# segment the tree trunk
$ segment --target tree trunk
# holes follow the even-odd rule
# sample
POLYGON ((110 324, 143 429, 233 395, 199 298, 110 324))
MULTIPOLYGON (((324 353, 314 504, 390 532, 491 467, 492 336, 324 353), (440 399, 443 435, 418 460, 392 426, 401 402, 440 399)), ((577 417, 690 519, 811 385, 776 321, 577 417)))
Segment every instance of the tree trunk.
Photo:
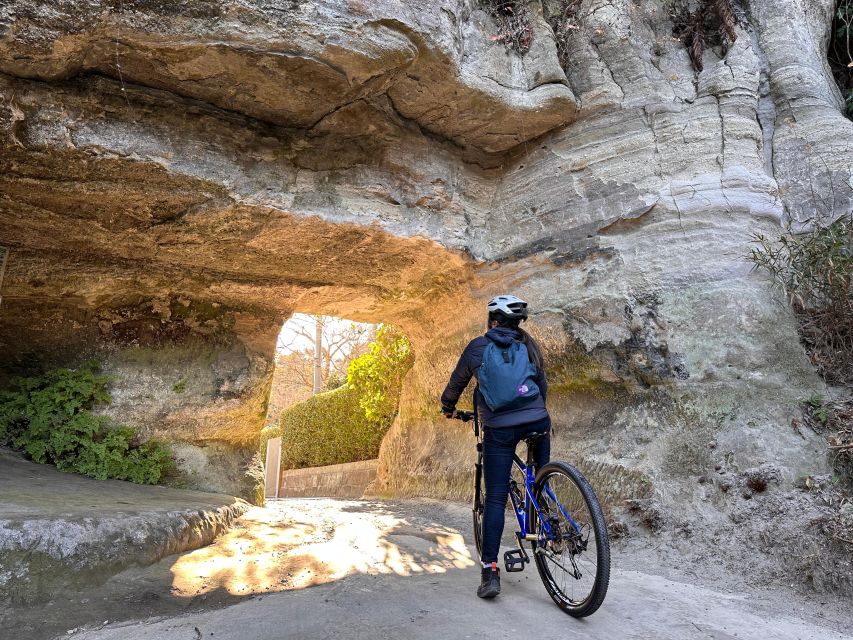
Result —
POLYGON ((315 323, 314 356, 313 379, 313 394, 319 393, 322 389, 322 350, 323 328, 321 316, 315 316, 315 323))

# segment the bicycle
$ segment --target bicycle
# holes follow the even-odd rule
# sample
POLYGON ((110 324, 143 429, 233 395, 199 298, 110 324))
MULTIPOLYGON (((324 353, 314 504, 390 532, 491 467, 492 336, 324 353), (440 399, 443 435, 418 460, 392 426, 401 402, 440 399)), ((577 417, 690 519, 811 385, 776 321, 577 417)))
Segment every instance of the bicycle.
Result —
MULTIPOLYGON (((552 461, 545 465, 533 476, 532 448, 536 441, 548 434, 536 433, 524 439, 527 446, 527 457, 524 462, 514 453, 514 468, 521 474, 522 486, 511 475, 509 496, 519 527, 515 535, 519 548, 504 552, 504 564, 507 572, 520 572, 531 561, 523 543, 529 542, 539 575, 552 600, 567 614, 579 618, 591 615, 601 606, 609 586, 610 564, 609 538, 601 506, 591 486, 581 472, 566 462, 552 461)), ((483 442, 476 412, 456 410, 452 417, 467 422, 473 419, 478 455, 476 460, 473 506, 474 539, 479 559, 481 552, 483 508, 483 442)))

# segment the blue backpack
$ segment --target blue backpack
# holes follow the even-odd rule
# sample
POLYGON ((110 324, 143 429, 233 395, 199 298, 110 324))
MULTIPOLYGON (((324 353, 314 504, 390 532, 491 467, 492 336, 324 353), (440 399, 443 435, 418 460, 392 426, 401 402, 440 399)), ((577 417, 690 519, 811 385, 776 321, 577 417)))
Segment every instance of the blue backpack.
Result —
POLYGON ((504 411, 520 407, 539 396, 540 389, 533 379, 537 372, 535 367, 530 361, 528 351, 524 344, 516 340, 507 346, 499 345, 490 339, 484 351, 482 364, 479 369, 478 378, 479 388, 489 408, 494 412, 504 411))

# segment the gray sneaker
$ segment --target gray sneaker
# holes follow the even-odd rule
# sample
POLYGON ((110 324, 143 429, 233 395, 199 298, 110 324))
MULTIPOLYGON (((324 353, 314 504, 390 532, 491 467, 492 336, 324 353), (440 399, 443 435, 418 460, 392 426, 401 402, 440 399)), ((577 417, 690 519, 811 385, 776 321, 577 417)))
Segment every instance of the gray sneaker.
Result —
POLYGON ((499 570, 496 563, 492 563, 491 567, 482 568, 481 583, 477 591, 477 596, 481 598, 493 598, 499 594, 501 590, 499 570))

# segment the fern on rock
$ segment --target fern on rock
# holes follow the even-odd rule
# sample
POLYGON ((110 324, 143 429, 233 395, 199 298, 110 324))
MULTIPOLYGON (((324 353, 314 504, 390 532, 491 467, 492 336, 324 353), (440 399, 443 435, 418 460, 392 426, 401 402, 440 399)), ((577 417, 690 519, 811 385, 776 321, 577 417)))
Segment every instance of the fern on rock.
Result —
POLYGON ((114 424, 110 418, 93 413, 93 408, 110 402, 110 396, 106 388, 111 378, 102 374, 98 363, 88 362, 76 369, 63 368, 50 371, 40 376, 15 378, 8 389, 0 391, 0 444, 7 444, 25 453, 33 462, 54 464, 60 470, 79 473, 99 479, 115 478, 142 484, 156 484, 172 466, 171 453, 164 443, 154 440, 142 442, 134 428, 114 424))

